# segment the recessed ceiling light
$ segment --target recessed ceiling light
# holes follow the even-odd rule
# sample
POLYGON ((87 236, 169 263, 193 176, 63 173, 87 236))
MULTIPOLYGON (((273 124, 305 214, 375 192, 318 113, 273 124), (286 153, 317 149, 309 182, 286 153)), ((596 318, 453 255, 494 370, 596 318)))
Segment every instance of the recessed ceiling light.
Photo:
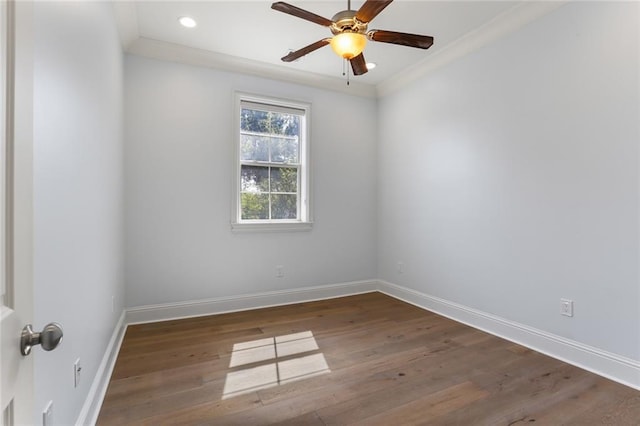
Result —
POLYGON ((187 16, 183 16, 178 19, 178 20, 181 25, 187 28, 193 28, 197 26, 197 25, 196 21, 192 18, 187 16))
POLYGON ((376 68, 377 64, 372 62, 368 62, 367 64, 366 62, 366 66, 368 70, 372 70, 372 69, 376 68))

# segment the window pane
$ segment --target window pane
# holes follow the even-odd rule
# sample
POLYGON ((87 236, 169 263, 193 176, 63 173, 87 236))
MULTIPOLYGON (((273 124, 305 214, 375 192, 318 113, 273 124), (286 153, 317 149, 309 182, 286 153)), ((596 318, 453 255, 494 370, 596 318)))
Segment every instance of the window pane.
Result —
POLYGON ((297 193, 297 169, 294 168, 274 167, 271 170, 271 192, 290 192, 297 193))
POLYGON ((281 113, 277 113, 277 125, 279 130, 278 134, 290 136, 298 136, 300 133, 300 116, 291 114, 281 113))
POLYGON ((292 114, 271 111, 269 112, 245 108, 241 109, 241 130, 269 134, 294 136, 300 134, 300 116, 292 114))
POLYGON ((241 193, 241 218, 244 220, 269 219, 269 194, 251 193, 241 193))
POLYGON ((269 161, 269 137, 247 134, 241 134, 241 159, 249 161, 269 161))
POLYGON ((261 192, 269 192, 268 171, 268 167, 250 166, 243 165, 241 168, 241 191, 254 193, 261 192))
POLYGON ((297 219, 297 195, 293 194, 277 194, 272 196, 272 205, 271 207, 272 219, 297 219))
POLYGON ((292 138, 281 138, 273 137, 271 140, 271 162, 294 163, 298 163, 299 142, 298 137, 292 138))
POLYGON ((243 108, 242 107, 241 114, 241 130, 249 131, 254 132, 269 133, 267 130, 269 121, 268 112, 243 108))

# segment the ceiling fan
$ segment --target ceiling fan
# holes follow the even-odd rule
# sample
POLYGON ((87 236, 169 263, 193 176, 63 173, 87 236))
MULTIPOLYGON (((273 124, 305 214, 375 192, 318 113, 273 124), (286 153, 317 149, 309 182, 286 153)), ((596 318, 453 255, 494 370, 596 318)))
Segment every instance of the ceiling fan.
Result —
POLYGON ((354 75, 362 75, 368 71, 365 59, 362 52, 366 44, 367 40, 395 44, 424 49, 428 49, 433 43, 433 37, 429 36, 404 33, 382 30, 368 30, 368 24, 385 8, 394 0, 367 0, 357 11, 351 10, 351 1, 348 0, 347 9, 339 12, 333 16, 331 20, 284 2, 276 2, 272 4, 271 8, 278 11, 298 17, 329 28, 334 36, 325 38, 292 52, 281 58, 285 62, 292 62, 330 43, 336 53, 350 62, 354 75))

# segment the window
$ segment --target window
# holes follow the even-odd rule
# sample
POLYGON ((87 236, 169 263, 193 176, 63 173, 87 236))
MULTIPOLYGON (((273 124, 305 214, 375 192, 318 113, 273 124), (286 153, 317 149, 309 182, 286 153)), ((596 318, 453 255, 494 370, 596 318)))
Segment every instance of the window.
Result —
POLYGON ((310 111, 309 104, 236 93, 236 118, 234 193, 232 228, 236 230, 296 230, 311 229, 311 220, 309 182, 309 132, 308 119, 310 111))

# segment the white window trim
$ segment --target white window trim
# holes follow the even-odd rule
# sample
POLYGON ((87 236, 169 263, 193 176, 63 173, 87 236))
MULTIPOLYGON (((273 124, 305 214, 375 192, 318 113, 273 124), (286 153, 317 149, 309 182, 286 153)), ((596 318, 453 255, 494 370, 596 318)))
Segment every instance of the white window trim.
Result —
POLYGON ((235 232, 275 232, 308 231, 312 229, 313 221, 313 207, 311 190, 312 186, 310 157, 311 103, 283 99, 267 96, 263 96, 241 92, 234 92, 233 145, 233 167, 231 211, 231 229, 235 232), (304 132, 301 136, 304 140, 300 147, 301 174, 300 179, 300 191, 301 197, 300 202, 301 220, 241 220, 240 197, 241 184, 240 169, 240 111, 242 102, 252 102, 303 110, 305 114, 304 132))

